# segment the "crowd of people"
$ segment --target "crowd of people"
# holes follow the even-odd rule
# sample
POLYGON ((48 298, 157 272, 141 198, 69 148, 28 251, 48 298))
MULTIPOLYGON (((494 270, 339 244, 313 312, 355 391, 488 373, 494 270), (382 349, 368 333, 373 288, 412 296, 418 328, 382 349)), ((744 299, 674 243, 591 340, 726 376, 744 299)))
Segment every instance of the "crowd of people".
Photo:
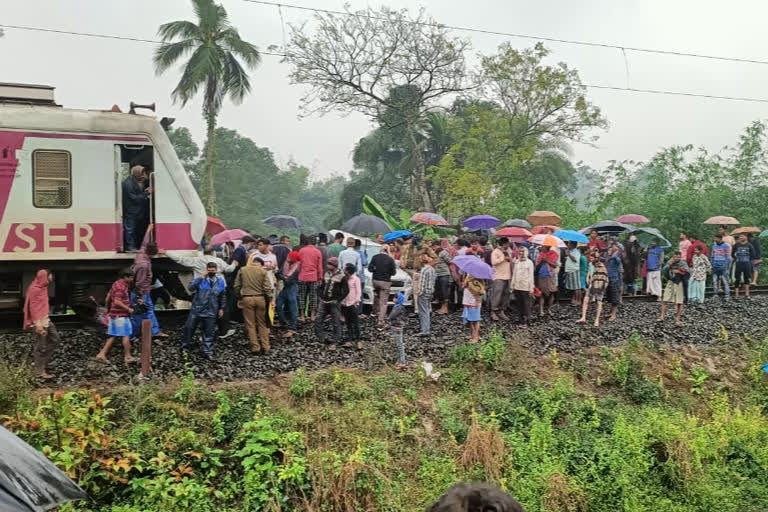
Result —
MULTIPOLYGON (((400 368, 405 366, 404 331, 409 314, 405 306, 408 297, 402 292, 392 294, 392 279, 400 268, 411 277, 413 309, 419 321, 419 338, 430 338, 432 314, 443 315, 460 310, 470 343, 478 343, 482 316, 489 316, 492 321, 508 320, 507 314, 516 310, 520 325, 551 315, 558 296, 567 298, 582 311, 576 323, 587 323, 591 307, 595 307, 593 326, 599 327, 605 302, 610 309, 608 321, 615 321, 624 297, 644 291, 660 302, 659 322, 664 321, 669 305, 675 306, 675 325, 681 325, 684 303, 703 303, 707 278, 711 275, 715 300, 730 297, 732 278, 736 297, 741 290, 748 299, 751 285, 757 283, 761 256, 760 239, 742 235, 736 240, 720 227, 711 247, 681 232, 679 245, 668 256, 655 238, 644 248, 633 234, 622 239, 592 231, 586 244, 569 243, 560 249, 553 244, 539 246, 502 237, 492 240, 480 235, 462 234, 452 239, 426 240, 412 234, 382 244, 369 262, 361 240, 338 232, 330 245, 326 234, 303 235, 294 247, 289 236, 251 237, 219 247, 206 247, 196 256, 179 255, 159 248, 153 241, 153 225, 148 226, 132 267, 122 271, 105 298, 107 338, 96 359, 105 363, 116 337, 121 339, 124 362, 133 362, 132 345, 140 336, 143 320, 149 320, 153 337, 168 337, 158 326, 153 299, 157 281, 152 274, 152 257, 161 254, 192 270, 193 278, 188 288, 193 300, 184 326, 181 348, 186 351, 195 350, 197 330, 201 331, 200 351, 205 358, 213 358, 217 339, 224 339, 236 333, 232 323, 242 319, 252 354, 269 354, 274 328, 283 329, 279 337, 286 341, 296 336, 300 324, 312 324, 316 339, 332 351, 339 347, 362 350, 361 318, 365 318, 363 304, 367 268, 373 292, 371 315, 379 332, 390 328, 400 368), (476 257, 489 267, 490 279, 463 272, 456 258, 476 257)), ((48 314, 48 287, 54 278, 51 272, 41 269, 27 291, 23 324, 38 336, 33 356, 37 373, 41 379, 53 378, 46 366, 60 337, 48 314)))

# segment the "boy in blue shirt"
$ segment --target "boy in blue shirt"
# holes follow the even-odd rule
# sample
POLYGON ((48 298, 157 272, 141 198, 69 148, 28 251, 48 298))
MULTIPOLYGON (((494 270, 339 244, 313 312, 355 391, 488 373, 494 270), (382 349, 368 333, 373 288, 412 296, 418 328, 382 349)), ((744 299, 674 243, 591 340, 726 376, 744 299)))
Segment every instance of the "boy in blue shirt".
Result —
POLYGON ((724 242, 722 233, 714 236, 715 241, 711 253, 712 256, 711 261, 713 269, 713 296, 716 298, 719 294, 719 282, 723 282, 724 296, 728 299, 730 296, 729 280, 731 260, 731 252, 732 248, 729 244, 724 242))

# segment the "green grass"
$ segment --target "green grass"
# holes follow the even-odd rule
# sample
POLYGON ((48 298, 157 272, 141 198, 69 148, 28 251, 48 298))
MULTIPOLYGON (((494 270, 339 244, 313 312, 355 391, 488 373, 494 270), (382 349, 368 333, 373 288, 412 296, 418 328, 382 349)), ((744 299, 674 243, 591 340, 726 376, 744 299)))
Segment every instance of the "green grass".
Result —
MULTIPOLYGON (((52 459, 90 493, 92 503, 62 507, 63 512, 216 511, 420 511, 456 481, 488 480, 496 482, 522 502, 528 512, 702 511, 759 512, 768 504, 768 420, 763 407, 768 401, 767 377, 758 367, 768 356, 768 340, 749 340, 730 357, 745 357, 749 365, 743 380, 722 393, 714 377, 695 370, 670 381, 674 392, 664 388, 646 356, 657 349, 635 339, 621 348, 590 354, 558 355, 556 364, 546 357, 530 375, 550 375, 551 380, 519 379, 505 337, 495 331, 481 345, 456 347, 438 382, 425 378, 421 369, 372 373, 335 368, 314 372, 301 370, 288 380, 247 389, 237 386, 210 390, 188 372, 174 385, 114 389, 108 399, 89 389, 36 398, 23 373, 5 373, 5 392, 1 396, 6 425, 52 459), (605 377, 595 388, 596 372, 605 377)), ((675 352, 668 355, 669 368, 697 368, 675 352)))

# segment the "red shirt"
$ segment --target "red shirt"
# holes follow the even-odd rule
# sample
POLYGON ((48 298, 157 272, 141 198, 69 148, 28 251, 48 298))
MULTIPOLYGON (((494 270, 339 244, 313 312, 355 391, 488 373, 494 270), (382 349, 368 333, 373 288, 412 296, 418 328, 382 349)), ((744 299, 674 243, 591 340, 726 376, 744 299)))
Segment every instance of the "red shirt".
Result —
POLYGON ((301 258, 301 269, 298 278, 300 282, 318 282, 323 280, 323 263, 322 254, 318 248, 312 245, 303 246, 299 251, 301 258))
POLYGON ((591 248, 597 246, 601 252, 606 250, 605 249, 605 244, 603 240, 599 238, 594 239, 590 239, 588 243, 588 247, 591 248))
POLYGON ((110 304, 109 317, 125 317, 129 316, 129 312, 125 309, 116 304, 117 300, 126 306, 130 307, 130 299, 128 285, 124 279, 118 279, 112 286, 109 293, 110 299, 110 304))

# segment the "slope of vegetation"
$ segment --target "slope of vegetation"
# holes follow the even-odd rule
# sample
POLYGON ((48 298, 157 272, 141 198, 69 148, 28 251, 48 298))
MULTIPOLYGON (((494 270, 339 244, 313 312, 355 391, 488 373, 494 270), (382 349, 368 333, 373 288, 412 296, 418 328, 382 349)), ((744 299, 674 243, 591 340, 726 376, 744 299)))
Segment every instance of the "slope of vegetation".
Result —
POLYGON ((534 512, 633 511, 760 511, 768 501, 768 379, 759 366, 768 359, 768 340, 729 340, 726 332, 718 346, 700 351, 691 347, 654 346, 635 336, 621 347, 533 358, 519 341, 494 333, 481 346, 458 346, 437 380, 421 371, 368 373, 338 369, 296 374, 269 381, 206 386, 188 373, 172 383, 114 389, 104 393, 91 388, 42 395, 25 386, 25 374, 5 367, 0 373, 0 406, 4 424, 41 451, 82 485, 93 498, 92 504, 68 505, 61 510, 126 512, 151 511, 421 511, 455 481, 495 481, 534 512))

